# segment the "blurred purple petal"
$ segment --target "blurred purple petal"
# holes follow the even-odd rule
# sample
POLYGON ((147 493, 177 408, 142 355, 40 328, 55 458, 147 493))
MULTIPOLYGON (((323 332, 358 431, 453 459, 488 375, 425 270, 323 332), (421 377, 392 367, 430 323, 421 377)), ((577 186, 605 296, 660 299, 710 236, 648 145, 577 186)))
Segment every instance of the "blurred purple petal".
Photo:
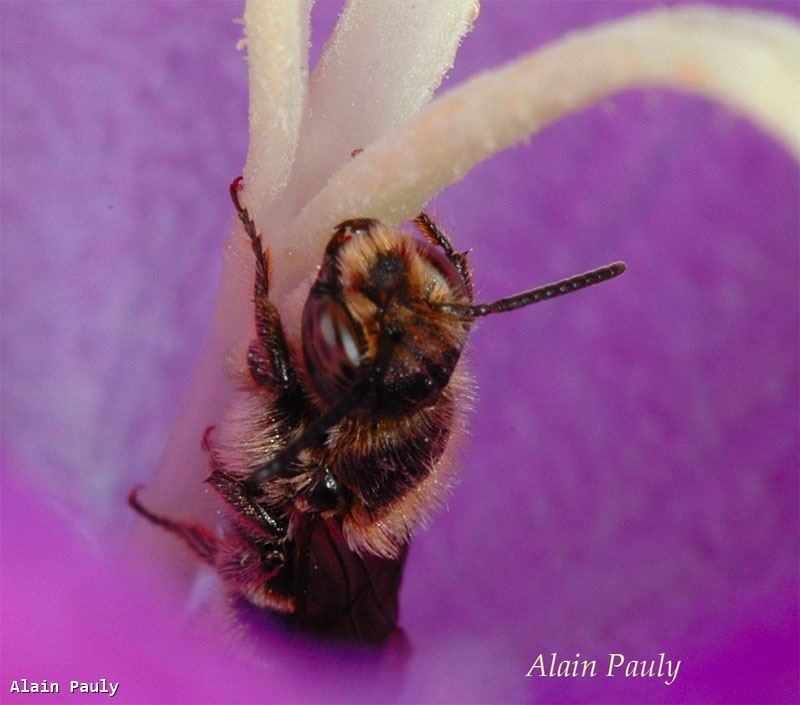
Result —
MULTIPOLYGON (((134 518, 122 502, 131 485, 148 479, 172 426, 210 319, 231 212, 225 188, 246 157, 246 68, 235 46, 240 3, 2 3, 2 17, 2 643, 0 701, 50 702, 43 696, 9 694, 13 678, 60 680, 106 677, 122 683, 115 702, 796 702, 798 695, 798 280, 798 168, 788 155, 744 120, 710 103, 662 91, 631 92, 549 128, 529 145, 494 157, 439 198, 433 211, 463 249, 471 246, 479 297, 497 297, 619 258, 630 267, 621 280, 535 309, 485 321, 472 338, 470 360, 481 391, 451 502, 412 543, 400 604, 406 640, 376 654, 327 649, 290 636, 270 621, 251 631, 228 615, 185 610, 153 563, 121 550, 134 518), (604 659, 610 650, 650 659, 663 650, 683 663, 675 685, 603 677, 583 680, 523 678, 538 652, 604 659)), ((563 34, 653 3, 485 3, 446 86, 563 34)), ((316 52, 339 7, 321 2, 313 14, 316 52)), ((197 584, 196 604, 218 588, 208 574, 197 584)), ((751 4, 797 16, 792 1, 751 4)), ((167 562, 192 561, 166 540, 167 562)))

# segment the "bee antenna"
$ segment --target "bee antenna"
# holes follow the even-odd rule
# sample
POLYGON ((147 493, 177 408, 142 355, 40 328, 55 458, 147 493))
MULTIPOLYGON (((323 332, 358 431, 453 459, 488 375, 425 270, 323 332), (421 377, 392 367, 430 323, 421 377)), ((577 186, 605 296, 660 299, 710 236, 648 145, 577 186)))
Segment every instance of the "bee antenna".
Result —
POLYGON ((615 262, 605 266, 521 293, 514 296, 504 298, 488 304, 430 304, 431 308, 454 318, 467 320, 496 313, 506 312, 560 296, 612 279, 622 274, 626 269, 626 264, 622 262, 615 262))

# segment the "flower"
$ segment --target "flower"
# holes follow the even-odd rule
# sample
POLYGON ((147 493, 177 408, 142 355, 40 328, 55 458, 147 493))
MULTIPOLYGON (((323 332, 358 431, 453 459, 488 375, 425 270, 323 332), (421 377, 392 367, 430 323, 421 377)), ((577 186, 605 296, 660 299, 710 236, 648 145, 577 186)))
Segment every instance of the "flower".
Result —
MULTIPOLYGON (((231 215, 225 189, 245 151, 243 77, 221 20, 240 12, 235 4, 102 6, 18 4, 3 7, 4 233, 3 282, 3 689, 13 677, 122 679, 117 698, 127 702, 302 700, 497 701, 790 700, 796 683, 797 586, 797 167, 779 145, 739 117, 699 99, 651 90, 625 94, 546 129, 531 145, 498 155, 439 197, 434 211, 462 247, 471 247, 479 291, 490 298, 621 256, 631 270, 617 285, 484 324, 473 337, 470 356, 481 390, 462 474, 448 508, 412 544, 401 607, 411 652, 388 664, 385 655, 328 654, 271 632, 258 645, 231 651, 231 634, 185 628, 187 613, 173 586, 193 565, 168 540, 147 539, 174 571, 154 571, 152 557, 119 552, 130 521, 121 497, 153 467, 208 325, 219 235, 231 215), (675 653, 686 669, 673 686, 618 680, 570 681, 523 678, 539 651, 602 657, 610 648, 637 654, 675 653)), ((627 14, 630 4, 486 4, 452 71, 452 83, 575 27, 627 14)), ((171 500, 202 503, 200 467, 177 453, 195 495, 171 500)), ((189 419, 186 443, 195 444, 205 421, 189 419)), ((371 164, 369 148, 350 167, 352 175, 371 164)), ((210 385, 220 378, 218 364, 199 372, 210 385)), ((329 23, 334 10, 323 4, 315 21, 329 23)), ((287 231, 265 216, 269 238, 287 231)), ((795 14, 792 3, 757 6, 795 14)), ((276 252, 275 270, 289 260, 276 252)))

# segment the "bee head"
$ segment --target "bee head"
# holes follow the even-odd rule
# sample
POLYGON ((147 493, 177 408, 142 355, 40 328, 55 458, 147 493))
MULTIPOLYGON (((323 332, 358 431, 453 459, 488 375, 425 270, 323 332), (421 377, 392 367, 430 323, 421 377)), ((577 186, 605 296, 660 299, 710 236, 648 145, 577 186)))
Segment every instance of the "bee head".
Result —
POLYGON ((468 304, 470 300, 465 282, 454 266, 440 250, 427 243, 368 219, 347 220, 338 226, 328 244, 318 276, 305 304, 302 326, 303 347, 309 378, 317 394, 327 405, 335 405, 359 386, 362 394, 353 412, 378 416, 396 416, 433 403, 448 382, 464 346, 471 321, 455 319, 436 310, 436 306, 468 304))

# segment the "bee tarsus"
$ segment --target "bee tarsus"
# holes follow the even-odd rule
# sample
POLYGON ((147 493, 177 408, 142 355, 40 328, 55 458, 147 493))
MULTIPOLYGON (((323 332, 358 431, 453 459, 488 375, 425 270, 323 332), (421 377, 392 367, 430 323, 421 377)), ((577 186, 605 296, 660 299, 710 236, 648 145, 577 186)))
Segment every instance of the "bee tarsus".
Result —
POLYGON ((230 194, 240 220, 251 243, 256 265, 254 293, 255 323, 257 338, 249 347, 247 360, 251 375, 255 381, 263 386, 282 391, 288 391, 295 383, 295 375, 291 365, 285 334, 278 311, 269 298, 269 253, 263 244, 261 236, 247 209, 241 205, 239 194, 242 187, 242 176, 233 180, 230 186, 230 194))
POLYGON ((218 539, 212 532, 200 525, 175 521, 154 513, 144 506, 139 499, 138 495, 143 486, 136 486, 128 495, 128 504, 138 513, 152 523, 181 538, 193 552, 206 562, 213 565, 218 551, 218 539))

